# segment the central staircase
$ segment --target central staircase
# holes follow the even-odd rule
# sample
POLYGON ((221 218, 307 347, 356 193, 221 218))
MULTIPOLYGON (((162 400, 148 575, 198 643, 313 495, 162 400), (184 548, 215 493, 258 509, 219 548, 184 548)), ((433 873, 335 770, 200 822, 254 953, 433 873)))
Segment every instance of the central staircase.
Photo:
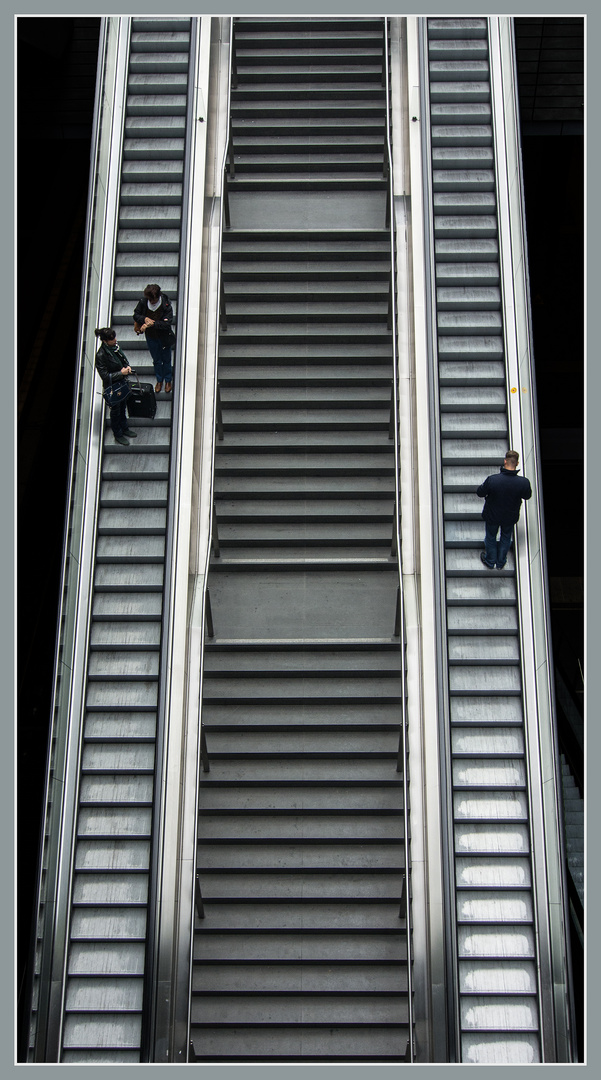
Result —
POLYGON ((209 583, 215 634, 205 649, 202 715, 211 768, 200 775, 197 871, 202 900, 197 906, 191 1011, 190 1060, 202 1062, 402 1062, 408 1053, 409 1031, 403 773, 397 770, 401 717, 401 649, 396 624, 398 569, 392 550, 395 457, 391 423, 392 351, 389 306, 391 256, 386 217, 386 102, 383 78, 384 19, 235 19, 229 190, 231 221, 222 245, 225 319, 218 350, 223 439, 216 443, 214 493, 218 554, 213 554, 209 583))

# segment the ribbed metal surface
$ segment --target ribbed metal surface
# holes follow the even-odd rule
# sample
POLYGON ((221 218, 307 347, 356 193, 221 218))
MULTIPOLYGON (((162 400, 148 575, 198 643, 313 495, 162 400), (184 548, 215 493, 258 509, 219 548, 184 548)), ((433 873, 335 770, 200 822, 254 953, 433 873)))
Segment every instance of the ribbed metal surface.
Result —
POLYGON ((200 774, 197 866, 205 910, 195 925, 190 1034, 194 1060, 208 1062, 404 1061, 409 1037, 406 921, 403 897, 405 840, 402 773, 397 771, 401 708, 401 649, 393 634, 398 573, 391 551, 394 498, 394 442, 389 438, 392 371, 391 331, 387 324, 391 256, 383 186, 385 103, 382 81, 383 20, 292 20, 235 20, 236 70, 232 100, 234 171, 228 184, 233 226, 223 236, 222 256, 226 326, 220 334, 219 372, 224 437, 216 443, 214 494, 220 553, 210 564, 210 592, 216 638, 206 645, 202 713, 211 770, 200 774))
MULTIPOLYGON (((155 420, 129 420, 137 435, 126 448, 116 444, 106 418, 99 503, 84 734, 74 868, 61 1061, 69 1063, 135 1062, 140 1061, 159 675, 172 399, 161 393, 155 420)), ((176 302, 179 249, 189 37, 189 19, 132 19, 112 321, 123 349, 142 379, 153 379, 150 354, 133 332, 132 311, 148 281, 157 281, 176 302)))
POLYGON ((454 853, 460 1044, 460 1059, 467 1063, 531 1063, 541 1061, 536 943, 532 881, 515 563, 512 551, 504 571, 488 571, 480 561, 484 535, 482 503, 474 491, 489 473, 497 472, 509 447, 497 228, 494 158, 486 19, 428 19, 429 83, 440 425, 445 543, 446 635, 449 678, 451 765, 454 823, 454 853))

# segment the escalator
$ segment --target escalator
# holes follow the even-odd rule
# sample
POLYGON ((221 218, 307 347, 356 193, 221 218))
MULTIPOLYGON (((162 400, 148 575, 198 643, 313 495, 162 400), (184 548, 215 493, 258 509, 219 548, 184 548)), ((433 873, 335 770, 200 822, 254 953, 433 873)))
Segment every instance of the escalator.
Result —
POLYGON ((197 870, 202 899, 195 928, 191 1005, 191 1061, 404 1061, 410 1041, 403 777, 397 769, 402 695, 400 643, 394 632, 398 571, 391 553, 395 492, 395 457, 391 429, 392 345, 388 314, 391 260, 384 177, 386 101, 383 85, 383 20, 254 20, 236 19, 229 191, 231 225, 222 238, 225 328, 220 335, 218 369, 224 439, 216 443, 214 485, 217 539, 208 577, 215 636, 205 647, 202 719, 211 771, 200 773, 197 870))
MULTIPOLYGON (((38 1059, 71 1063, 136 1062, 140 1061, 155 775, 170 454, 173 395, 159 394, 155 420, 129 420, 136 435, 127 448, 116 444, 105 415, 87 662, 87 679, 72 874, 65 941, 66 963, 62 1021, 50 1028, 54 1047, 37 1045, 38 1059)), ((177 305, 190 35, 190 19, 133 19, 131 24, 111 319, 119 342, 142 380, 152 376, 151 356, 133 331, 132 311, 148 281, 157 281, 177 305)))
POLYGON ((436 311, 439 438, 444 526, 444 569, 443 594, 450 729, 451 842, 456 912, 454 928, 458 1003, 459 1059, 465 1062, 538 1062, 542 1059, 540 975, 532 851, 532 826, 518 591, 515 550, 511 549, 505 570, 489 570, 479 561, 483 545, 482 503, 474 491, 487 475, 497 472, 510 443, 505 357, 491 79, 487 19, 427 19, 431 173, 436 311))

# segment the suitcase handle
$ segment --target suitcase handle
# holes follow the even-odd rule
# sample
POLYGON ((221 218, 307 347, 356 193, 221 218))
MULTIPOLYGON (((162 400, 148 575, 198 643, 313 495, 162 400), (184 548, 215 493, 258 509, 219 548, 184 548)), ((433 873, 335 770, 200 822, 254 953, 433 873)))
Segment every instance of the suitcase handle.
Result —
MULTIPOLYGON (((140 388, 140 381, 136 371, 130 366, 130 375, 135 375, 136 380, 138 389, 140 388)), ((128 379, 129 381, 129 377, 127 377, 128 379)))

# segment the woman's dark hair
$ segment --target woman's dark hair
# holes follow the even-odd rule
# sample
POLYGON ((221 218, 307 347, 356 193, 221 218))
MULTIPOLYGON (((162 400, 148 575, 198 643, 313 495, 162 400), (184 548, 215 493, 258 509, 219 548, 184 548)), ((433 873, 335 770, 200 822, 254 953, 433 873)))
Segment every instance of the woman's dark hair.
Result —
POLYGON ((106 327, 104 328, 96 328, 94 332, 103 342, 109 341, 116 337, 116 333, 114 329, 110 327, 106 327))
POLYGON ((155 283, 156 284, 148 284, 144 290, 143 295, 147 298, 154 302, 159 299, 161 293, 161 289, 159 285, 155 283))

